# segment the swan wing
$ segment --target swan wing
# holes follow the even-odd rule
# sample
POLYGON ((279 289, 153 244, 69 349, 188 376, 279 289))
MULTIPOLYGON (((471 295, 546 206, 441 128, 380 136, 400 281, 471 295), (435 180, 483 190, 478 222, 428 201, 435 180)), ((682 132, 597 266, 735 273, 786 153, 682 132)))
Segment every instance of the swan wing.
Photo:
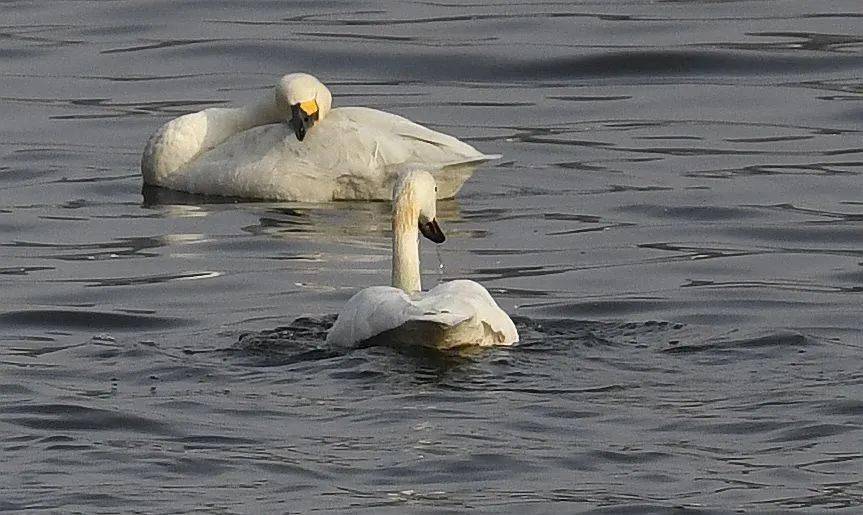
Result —
POLYGON ((344 107, 333 110, 333 114, 354 125, 380 134, 388 144, 382 150, 391 152, 393 156, 384 156, 384 160, 390 164, 409 161, 424 163, 433 163, 439 166, 482 162, 496 157, 483 154, 471 146, 454 137, 425 127, 398 115, 365 107, 344 107))
POLYGON ((349 299, 327 337, 327 343, 334 345, 350 345, 365 341, 386 332, 419 324, 430 324, 444 326, 455 326, 470 317, 459 313, 432 311, 426 310, 419 306, 403 291, 397 288, 385 286, 364 288, 349 299))
POLYGON ((447 338, 455 344, 464 343, 472 343, 482 345, 508 345, 519 341, 517 329, 509 316, 500 308, 486 289, 478 283, 468 280, 457 280, 440 284, 426 293, 416 302, 417 306, 427 312, 451 313, 466 320, 447 338))
POLYGON ((349 148, 362 149, 364 159, 359 159, 355 156, 346 156, 345 161, 351 164, 338 179, 339 186, 334 194, 335 199, 390 199, 394 180, 402 171, 420 166, 432 172, 438 184, 438 199, 453 198, 481 163, 501 157, 497 155, 485 155, 469 145, 451 136, 427 128, 398 115, 363 107, 344 107, 333 110, 327 120, 332 131, 330 138, 344 139, 349 133, 355 140, 349 148))

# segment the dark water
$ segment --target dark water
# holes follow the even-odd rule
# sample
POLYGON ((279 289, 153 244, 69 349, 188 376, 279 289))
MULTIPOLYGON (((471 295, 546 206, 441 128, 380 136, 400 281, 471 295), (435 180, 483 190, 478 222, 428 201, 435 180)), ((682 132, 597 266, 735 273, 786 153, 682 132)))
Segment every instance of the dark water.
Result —
POLYGON ((564 513, 577 511, 698 513, 863 510, 863 9, 858 1, 630 2, 449 3, 443 2, 5 2, 0 5, 0 496, 0 510, 51 512, 457 512, 564 513), (156 191, 142 197, 138 163, 145 139, 159 124, 181 113, 252 99, 284 72, 310 70, 330 85, 339 105, 367 105, 407 116, 505 157, 477 171, 458 197, 439 206, 449 238, 438 250, 424 246, 425 284, 466 276, 484 283, 518 322, 524 342, 513 348, 456 356, 374 347, 336 354, 322 343, 333 314, 357 288, 389 281, 388 204, 382 203, 295 204, 222 202, 156 191))

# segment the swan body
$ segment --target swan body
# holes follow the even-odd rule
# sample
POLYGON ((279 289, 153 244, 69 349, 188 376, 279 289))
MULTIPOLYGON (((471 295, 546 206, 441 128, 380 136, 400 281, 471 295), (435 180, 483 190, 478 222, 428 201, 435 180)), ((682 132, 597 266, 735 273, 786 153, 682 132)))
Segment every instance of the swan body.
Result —
POLYGON ((398 115, 363 107, 331 108, 331 94, 323 84, 309 74, 290 74, 281 79, 273 91, 256 103, 242 108, 212 108, 182 116, 166 123, 151 136, 141 157, 144 183, 192 193, 262 199, 308 201, 389 199, 396 176, 402 171, 420 163, 434 170, 439 185, 438 198, 449 198, 455 195, 479 163, 498 157, 486 155, 453 137, 424 127, 398 115))
POLYGON ((393 214, 393 257, 392 286, 376 286, 363 289, 348 300, 327 337, 327 343, 339 346, 348 346, 380 337, 395 343, 420 343, 441 348, 450 348, 468 345, 510 345, 518 341, 518 333, 510 317, 499 307, 486 289, 475 281, 459 280, 443 283, 426 292, 421 291, 418 251, 418 230, 434 242, 442 242, 444 237, 435 219, 435 181, 430 173, 422 171, 407 171, 400 175, 394 189, 393 214))

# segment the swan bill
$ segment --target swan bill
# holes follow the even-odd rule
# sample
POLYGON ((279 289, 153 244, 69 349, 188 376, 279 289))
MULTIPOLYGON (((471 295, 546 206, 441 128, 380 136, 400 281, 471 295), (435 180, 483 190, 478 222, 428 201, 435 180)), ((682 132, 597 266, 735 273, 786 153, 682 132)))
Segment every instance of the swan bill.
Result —
POLYGON ((292 116, 289 123, 299 141, 303 141, 308 131, 319 118, 319 109, 315 100, 311 100, 304 102, 298 103, 291 106, 292 116))
POLYGON ((426 223, 419 222, 419 229, 425 237, 435 243, 443 243, 445 240, 445 236, 436 220, 432 220, 426 223))

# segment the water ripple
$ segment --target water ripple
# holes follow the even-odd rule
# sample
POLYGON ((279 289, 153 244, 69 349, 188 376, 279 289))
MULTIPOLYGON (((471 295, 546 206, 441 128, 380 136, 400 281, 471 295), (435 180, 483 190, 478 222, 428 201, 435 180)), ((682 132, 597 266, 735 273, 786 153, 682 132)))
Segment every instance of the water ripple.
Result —
POLYGON ((7 311, 0 314, 0 321, 12 327, 38 327, 48 329, 62 329, 132 331, 146 329, 180 327, 192 323, 181 318, 148 316, 123 313, 111 313, 98 311, 47 309, 39 310, 33 310, 7 311))

